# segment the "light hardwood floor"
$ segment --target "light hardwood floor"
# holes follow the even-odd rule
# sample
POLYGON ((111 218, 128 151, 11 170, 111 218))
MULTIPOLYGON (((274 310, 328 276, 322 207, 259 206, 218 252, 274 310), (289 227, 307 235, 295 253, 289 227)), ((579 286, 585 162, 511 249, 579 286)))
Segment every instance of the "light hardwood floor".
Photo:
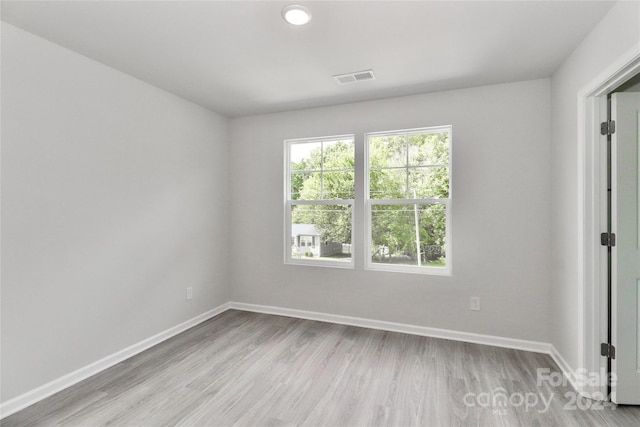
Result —
POLYGON ((572 410, 572 404, 585 408, 594 402, 584 399, 573 400, 571 386, 552 387, 548 382, 536 386, 536 369, 543 368, 559 371, 550 357, 543 354, 276 316, 230 310, 171 339, 3 420, 2 426, 60 425, 77 426, 125 425, 130 426, 299 426, 633 426, 640 427, 640 407, 592 407, 572 410), (508 402, 498 399, 493 407, 491 395, 506 395, 508 402), (534 395, 539 400, 536 406, 527 409, 522 399, 535 404, 534 395), (544 401, 551 402, 546 412, 544 401))

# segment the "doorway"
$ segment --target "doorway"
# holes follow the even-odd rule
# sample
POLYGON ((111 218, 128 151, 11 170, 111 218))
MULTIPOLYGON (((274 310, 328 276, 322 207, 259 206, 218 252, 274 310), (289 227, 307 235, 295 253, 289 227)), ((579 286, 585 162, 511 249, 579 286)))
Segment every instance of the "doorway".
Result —
POLYGON ((638 172, 640 136, 640 53, 635 52, 633 56, 623 61, 596 85, 581 91, 580 108, 584 113, 580 118, 581 139, 580 166, 583 173, 581 177, 581 225, 583 233, 581 243, 582 296, 583 304, 580 318, 582 366, 587 372, 603 374, 619 371, 623 373, 625 381, 614 383, 612 388, 605 382, 584 385, 579 391, 587 397, 596 398, 610 396, 615 403, 640 404, 640 337, 638 322, 640 283, 640 270, 635 277, 621 277, 619 267, 628 270, 640 268, 640 260, 638 256, 640 220, 638 201, 640 197, 638 172), (639 106, 635 111, 629 111, 621 123, 624 128, 615 133, 615 119, 623 109, 630 109, 626 98, 638 98, 639 106), (632 372, 639 377, 635 382, 628 381, 632 372), (631 248, 636 251, 629 255, 619 256, 628 252, 631 248), (624 147, 619 137, 626 140, 624 147), (627 94, 638 91, 637 96, 627 94))
POLYGON ((617 123, 617 128, 611 134, 610 172, 612 193, 610 200, 609 219, 611 232, 617 232, 617 240, 611 248, 611 255, 609 265, 609 333, 611 354, 607 354, 611 372, 616 375, 615 382, 611 388, 611 400, 617 403, 640 405, 640 328, 639 324, 640 302, 640 192, 639 166, 640 160, 640 74, 612 93, 610 100, 611 123, 617 123))
POLYGON ((606 181, 607 193, 607 230, 601 234, 601 244, 607 248, 607 341, 601 344, 601 355, 607 360, 607 372, 611 374, 611 380, 608 384, 608 394, 614 403, 640 405, 640 328, 639 324, 640 300, 640 184, 638 165, 640 161, 640 74, 608 95, 608 120, 602 124, 601 133, 607 137, 606 181))

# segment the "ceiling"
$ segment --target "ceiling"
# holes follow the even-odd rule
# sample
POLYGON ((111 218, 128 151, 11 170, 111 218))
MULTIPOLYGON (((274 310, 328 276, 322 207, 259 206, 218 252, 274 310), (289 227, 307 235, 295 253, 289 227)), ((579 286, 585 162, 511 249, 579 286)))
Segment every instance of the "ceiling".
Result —
POLYGON ((609 1, 473 1, 469 2, 401 1, 293 1, 274 1, 2 1, 2 20, 229 117, 266 113, 499 83, 548 77, 591 30, 614 3, 609 1), (314 19, 301 28, 288 24, 281 17, 281 9, 292 2, 309 7, 314 19), (375 72, 376 80, 339 86, 331 75, 371 69, 375 72))

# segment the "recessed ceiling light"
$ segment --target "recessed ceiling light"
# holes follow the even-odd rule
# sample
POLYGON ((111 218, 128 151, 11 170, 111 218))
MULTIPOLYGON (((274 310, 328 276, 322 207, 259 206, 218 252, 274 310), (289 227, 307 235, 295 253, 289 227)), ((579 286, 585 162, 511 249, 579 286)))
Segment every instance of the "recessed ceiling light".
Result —
POLYGON ((298 5, 290 5, 283 8, 282 15, 285 20, 289 23, 293 25, 303 25, 308 23, 311 19, 311 13, 306 7, 298 5))

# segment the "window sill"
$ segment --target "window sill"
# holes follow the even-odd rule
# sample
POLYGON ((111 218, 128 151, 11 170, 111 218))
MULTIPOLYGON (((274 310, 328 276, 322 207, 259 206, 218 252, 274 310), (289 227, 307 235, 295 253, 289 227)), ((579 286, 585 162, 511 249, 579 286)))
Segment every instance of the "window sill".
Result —
POLYGON ((404 265, 390 265, 378 263, 370 263, 366 265, 365 270, 372 271, 377 271, 401 273, 428 275, 437 276, 452 276, 452 272, 450 267, 428 267, 404 265))
POLYGON ((301 266, 324 267, 334 268, 349 269, 354 269, 354 264, 353 259, 351 262, 329 261, 323 261, 308 259, 309 260, 299 259, 285 259, 285 265, 297 265, 301 266))

